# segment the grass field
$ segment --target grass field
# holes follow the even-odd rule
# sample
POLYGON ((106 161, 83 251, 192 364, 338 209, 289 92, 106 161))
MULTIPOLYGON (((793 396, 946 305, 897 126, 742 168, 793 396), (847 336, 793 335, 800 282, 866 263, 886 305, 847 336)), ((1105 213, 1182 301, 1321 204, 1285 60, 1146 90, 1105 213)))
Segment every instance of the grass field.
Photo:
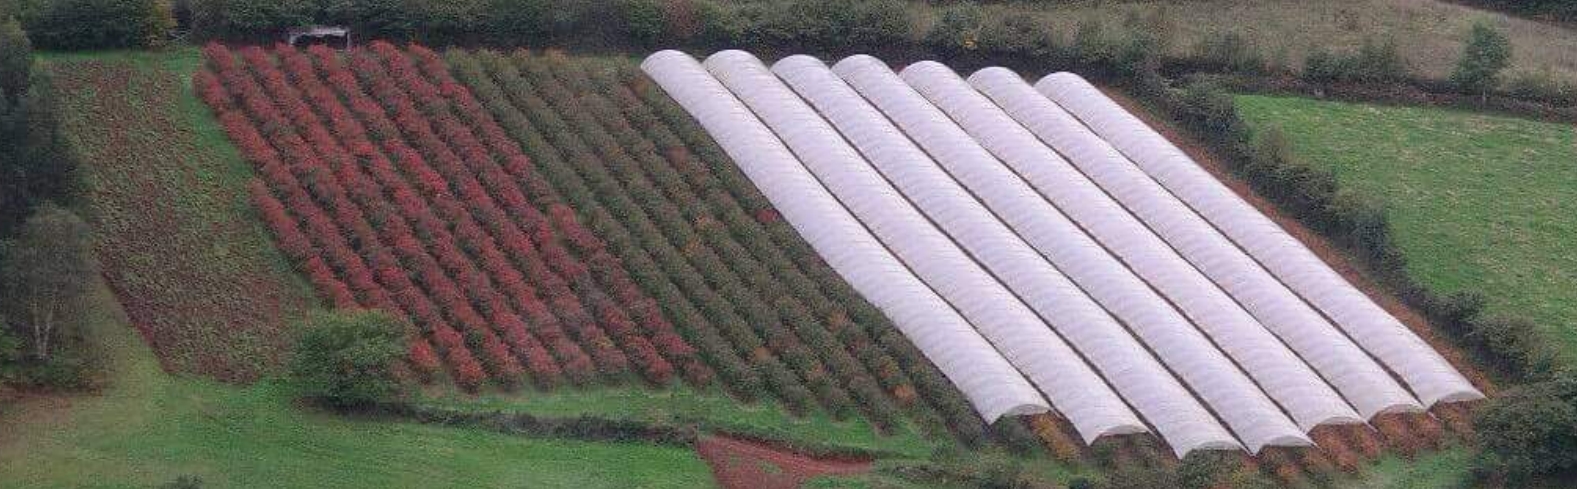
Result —
POLYGON ((1431 108, 1383 107, 1268 96, 1239 96, 1240 113, 1253 124, 1282 126, 1298 154, 1335 172, 1341 185, 1376 197, 1387 205, 1395 236, 1408 261, 1408 272, 1438 291, 1477 290, 1488 294, 1491 311, 1526 315, 1557 336, 1567 352, 1577 356, 1577 276, 1577 256, 1570 248, 1577 239, 1577 202, 1570 198, 1577 186, 1577 134, 1571 126, 1431 108))
POLYGON ((1145 28, 1163 39, 1166 54, 1177 56, 1190 54, 1205 37, 1227 32, 1239 33, 1269 63, 1300 71, 1307 54, 1314 49, 1355 50, 1366 40, 1393 41, 1413 72, 1432 78, 1445 79, 1453 69, 1468 29, 1474 22, 1486 21, 1508 35, 1515 50, 1509 73, 1535 73, 1545 70, 1555 79, 1577 84, 1577 32, 1564 27, 1472 8, 1440 0, 1362 0, 1320 1, 1197 0, 1185 2, 1112 2, 1090 1, 1060 2, 1003 2, 988 9, 992 16, 1036 16, 1038 25, 1048 26, 1066 42, 1083 22, 1099 21, 1107 30, 1123 31, 1127 25, 1154 26, 1145 28))
POLYGON ((651 445, 529 439, 483 431, 390 422, 360 421, 306 411, 291 405, 287 390, 269 380, 243 389, 208 380, 164 375, 150 350, 129 325, 108 290, 100 290, 90 306, 90 337, 104 353, 110 385, 103 394, 25 400, 0 410, 0 479, 6 487, 152 487, 183 475, 196 475, 209 487, 473 487, 690 488, 710 485, 707 467, 689 449, 651 445))

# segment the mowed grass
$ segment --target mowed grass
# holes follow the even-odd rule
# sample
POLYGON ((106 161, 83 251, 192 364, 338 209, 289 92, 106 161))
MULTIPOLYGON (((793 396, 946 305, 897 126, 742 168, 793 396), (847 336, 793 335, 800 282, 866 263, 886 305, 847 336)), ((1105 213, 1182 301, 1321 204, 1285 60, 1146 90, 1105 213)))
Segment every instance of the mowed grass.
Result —
POLYGON ((1577 198, 1577 135, 1572 126, 1432 108, 1386 107, 1267 96, 1238 96, 1240 113, 1255 126, 1281 126, 1302 158, 1333 170, 1342 186, 1378 198, 1387 206, 1396 240, 1408 260, 1408 272, 1439 292, 1474 290, 1488 294, 1491 313, 1510 313, 1528 316, 1561 341, 1566 352, 1577 356, 1577 251, 1577 198))
POLYGON ((104 355, 110 384, 102 394, 30 399, 0 408, 0 487, 152 487, 185 475, 198 476, 207 487, 466 487, 689 488, 710 486, 712 480, 705 464, 689 449, 633 443, 603 443, 518 437, 485 431, 382 421, 363 421, 314 412, 292 405, 286 388, 270 380, 246 388, 163 374, 151 352, 126 321, 109 291, 100 289, 89 308, 90 336, 104 355))

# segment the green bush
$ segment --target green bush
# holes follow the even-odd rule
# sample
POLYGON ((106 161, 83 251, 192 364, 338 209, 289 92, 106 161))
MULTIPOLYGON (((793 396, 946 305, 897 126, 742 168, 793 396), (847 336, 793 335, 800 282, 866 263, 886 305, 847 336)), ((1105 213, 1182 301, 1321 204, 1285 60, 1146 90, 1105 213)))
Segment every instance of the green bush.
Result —
POLYGON ((937 20, 925 36, 925 42, 933 48, 946 52, 971 51, 978 49, 983 27, 983 11, 975 2, 961 2, 942 9, 937 20))
POLYGON ((301 396, 332 408, 358 408, 397 398, 402 394, 403 388, 394 371, 405 356, 405 324, 381 311, 357 310, 321 313, 307 319, 300 326, 300 334, 291 367, 291 376, 301 396))
POLYGON ((1206 35, 1194 48, 1194 56, 1208 69, 1245 73, 1257 73, 1265 70, 1265 62, 1246 37, 1236 31, 1215 31, 1206 35))
POLYGON ((1373 40, 1366 40, 1358 51, 1346 54, 1334 53, 1323 50, 1317 50, 1310 53, 1305 61, 1303 76, 1305 80, 1318 83, 1392 83, 1402 81, 1408 78, 1409 70, 1398 52, 1394 41, 1377 42, 1373 40))
MULTIPOLYGON (((314 1, 308 0, 278 0, 266 1, 236 0, 190 0, 193 29, 207 37, 242 37, 274 34, 289 28, 317 23, 319 12, 314 1)), ((389 4, 356 2, 346 6, 341 15, 376 13, 387 14, 399 8, 396 4, 389 4)))
POLYGON ((1533 477, 1569 472, 1577 467, 1577 379, 1567 375, 1557 379, 1512 389, 1489 401, 1479 415, 1474 426, 1486 450, 1477 462, 1482 471, 1502 475, 1518 483, 1533 477))
POLYGON ((1557 79, 1547 66, 1540 70, 1520 73, 1513 76, 1506 82, 1505 91, 1513 97, 1526 100, 1545 101, 1566 105, 1577 104, 1577 87, 1568 82, 1557 79))
POLYGON ((1501 72, 1509 65, 1512 55, 1512 45, 1505 35, 1484 22, 1474 24, 1464 44, 1463 51, 1449 80, 1460 90, 1467 93, 1486 95, 1499 85, 1501 72))
POLYGON ((169 0, 50 0, 36 5, 34 10, 24 13, 24 23, 35 45, 42 48, 58 50, 160 47, 169 39, 169 33, 176 26, 169 0))
POLYGON ((630 39, 637 43, 648 46, 658 44, 668 31, 667 23, 664 14, 664 6, 659 4, 656 0, 621 0, 619 8, 626 32, 630 39))

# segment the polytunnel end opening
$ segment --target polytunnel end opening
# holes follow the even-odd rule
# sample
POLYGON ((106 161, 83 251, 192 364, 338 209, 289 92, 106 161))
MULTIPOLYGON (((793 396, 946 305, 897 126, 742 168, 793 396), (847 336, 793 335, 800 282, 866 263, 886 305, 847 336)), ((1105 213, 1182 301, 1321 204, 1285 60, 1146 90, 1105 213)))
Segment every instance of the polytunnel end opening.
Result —
POLYGON ((1466 391, 1450 393, 1437 399, 1427 404, 1432 407, 1444 403, 1451 403, 1481 400, 1487 397, 1476 390, 1474 391, 1466 391))
POLYGON ((1426 411, 1423 407, 1419 405, 1411 403, 1399 403, 1384 407, 1368 417, 1372 420, 1377 416, 1388 414, 1411 413, 1420 413, 1426 411))
POLYGON ((1243 447, 1234 442, 1228 441, 1214 441, 1200 444, 1196 446, 1186 449, 1178 448, 1175 453, 1179 459, 1185 458, 1190 452, 1203 450, 1208 451, 1242 451, 1243 447))
POLYGON ((1088 445, 1092 445, 1098 440, 1109 437, 1149 433, 1149 429, 1141 424, 1120 424, 1094 433, 1083 441, 1088 445))
POLYGON ((1256 455, 1266 447, 1308 447, 1315 446, 1315 443, 1309 438, 1302 436, 1296 436, 1287 435, 1275 437, 1259 445, 1252 448, 1251 453, 1256 455))
POLYGON ((1360 425, 1365 424, 1364 418, 1353 416, 1339 415, 1329 417, 1318 422, 1312 426, 1306 427, 1302 427, 1306 433, 1310 432, 1322 426, 1341 426, 1360 425))

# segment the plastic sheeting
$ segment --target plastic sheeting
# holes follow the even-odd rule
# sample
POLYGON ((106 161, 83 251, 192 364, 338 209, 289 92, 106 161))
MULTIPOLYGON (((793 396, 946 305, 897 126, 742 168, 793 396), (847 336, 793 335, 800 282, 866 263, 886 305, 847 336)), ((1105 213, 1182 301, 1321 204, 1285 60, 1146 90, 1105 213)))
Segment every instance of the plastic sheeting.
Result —
POLYGON ((1028 414, 1048 411, 1051 407, 1016 369, 950 306, 900 262, 845 209, 798 161, 774 134, 694 59, 683 53, 669 50, 653 54, 642 63, 642 69, 699 121, 795 229, 851 285, 892 319, 894 323, 964 394, 988 423, 1006 415, 1028 414))
MULTIPOLYGON (((968 81, 1020 123, 1070 160, 1074 165, 1174 247, 1178 253, 1220 285, 1337 388, 1366 419, 1380 413, 1422 409, 1410 394, 1353 342, 1218 231, 1066 111, 1036 91, 1016 74, 1003 68, 989 68, 973 74, 968 81)), ((1168 296, 1194 293, 1207 287, 1220 295, 1206 278, 1195 277, 1168 296)), ((1104 213, 1078 219, 1099 235, 1108 222, 1104 213)), ((1314 407, 1316 401, 1308 398, 1309 405, 1275 396, 1291 411, 1314 407)), ((1102 240, 1115 250, 1131 243, 1118 234, 1102 240)), ((990 127, 965 126, 977 133, 989 133, 990 127)), ((1158 269, 1147 267, 1138 269, 1142 275, 1158 269)), ((1127 227, 1140 226, 1125 215, 1127 227)), ((1168 266, 1189 266, 1174 259, 1168 266)), ((1253 364, 1242 360, 1251 373, 1253 364)), ((1222 295, 1215 300, 1232 300, 1222 295)), ((1166 290, 1164 280, 1157 285, 1166 290)), ((1152 235, 1146 239, 1159 243, 1152 235)))
POLYGON ((952 117, 964 131, 1029 181, 1022 191, 1038 197, 1037 188, 1083 228, 1188 317, 1286 409, 1305 431, 1325 423, 1362 423, 1360 416, 1303 361, 1242 307, 1088 179, 951 70, 934 62, 919 62, 903 70, 902 78, 947 114, 933 117, 952 117))
MULTIPOLYGON (((1091 297, 1127 325, 1151 350, 1224 420, 1252 452, 1266 445, 1306 445, 1310 443, 1265 394, 1174 308, 1049 203, 890 70, 874 58, 859 56, 840 61, 836 71, 884 112, 935 159, 934 163, 916 147, 913 154, 889 154, 894 180, 912 182, 908 191, 937 220, 980 235, 1003 234, 1026 256, 1043 255, 1091 297), (958 179, 997 212, 995 216, 953 179, 958 179), (1007 221, 1013 229, 998 223, 996 215, 1007 221)), ((1104 328, 1109 334, 1127 336, 1121 325, 1107 320, 1104 324, 1073 325, 1088 330, 1104 328)), ((1053 268, 1034 273, 1058 273, 1053 268)))
POLYGON ((1057 72, 1040 80, 1035 87, 1117 148, 1132 162, 1219 229, 1289 287, 1328 316, 1366 350, 1402 378, 1425 405, 1482 398, 1482 394, 1430 346, 1347 281, 1299 242, 1220 182, 1170 142, 1077 75, 1057 72))
MULTIPOLYGON (((850 161, 845 164, 817 164, 806 158, 807 164, 842 201, 861 199, 866 205, 849 205, 858 218, 877 229, 891 230, 877 235, 957 307, 1017 366, 1039 385, 1088 443, 1105 434, 1144 431, 1143 424, 1069 346, 996 282, 956 249, 955 245, 930 225, 867 164, 850 161)), ((773 70, 813 101, 837 97, 829 109, 864 108, 867 115, 885 124, 885 120, 816 59, 797 55, 778 63, 773 70)), ((996 236, 974 249, 987 264, 1011 263, 1022 268, 1016 275, 1042 273, 1051 287, 1061 286, 1077 295, 1078 291, 1058 275, 1032 250, 1014 248, 1023 244, 1009 234, 996 236)), ((862 142, 880 145, 908 145, 912 152, 895 156, 920 156, 911 162, 932 166, 903 136, 888 124, 889 133, 870 127, 852 132, 850 126, 838 126, 862 150, 871 149, 862 142)), ((735 61, 743 66, 720 67, 729 74, 724 86, 734 80, 755 85, 751 78, 765 76, 755 59, 735 61)), ((1001 225, 993 219, 963 223, 953 218, 944 223, 988 228, 1001 225)), ((757 97, 746 97, 748 105, 753 98, 784 95, 786 91, 762 86, 757 97)), ((917 201, 945 207, 953 202, 911 194, 917 201)), ((975 215, 963 209, 950 215, 966 220, 975 215)), ((879 155, 895 155, 881 150, 867 154, 874 162, 879 155)), ((717 57, 707 60, 715 71, 722 65, 717 57)), ((837 138, 830 130, 818 133, 821 138, 837 138)), ((811 116, 809 110, 795 110, 794 115, 811 116)), ((910 189, 900 183, 900 192, 910 189)), ((780 99, 798 105, 800 101, 780 99)), ((834 123, 849 120, 833 118, 834 123)), ((807 138, 801 144, 815 143, 807 138)), ((1174 390, 1187 395, 1179 386, 1174 390)))

